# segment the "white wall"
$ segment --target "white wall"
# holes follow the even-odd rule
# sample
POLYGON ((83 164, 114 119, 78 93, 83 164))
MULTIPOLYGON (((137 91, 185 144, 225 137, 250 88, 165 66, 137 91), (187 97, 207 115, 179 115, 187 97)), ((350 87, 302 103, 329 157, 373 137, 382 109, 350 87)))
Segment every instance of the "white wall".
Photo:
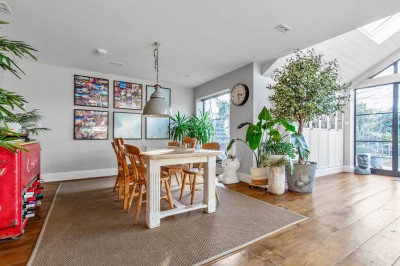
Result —
MULTIPOLYGON (((113 137, 113 111, 124 112, 141 113, 141 111, 130 111, 122 109, 113 109, 113 80, 118 80, 143 84, 144 91, 146 85, 153 85, 155 81, 148 81, 130 77, 124 77, 102 73, 98 73, 77 69, 24 62, 20 64, 26 75, 20 80, 7 72, 4 79, 4 88, 18 93, 24 96, 29 103, 26 107, 27 111, 38 108, 44 117, 41 122, 42 126, 49 128, 53 131, 43 133, 37 138, 41 143, 42 150, 41 155, 42 177, 48 181, 89 177, 114 174, 116 170, 116 159, 110 143, 113 137), (109 108, 99 108, 74 106, 74 74, 86 75, 110 79, 110 89, 109 108), (73 140, 73 109, 86 109, 94 109, 104 111, 109 111, 109 140, 73 140)), ((171 88, 172 110, 174 114, 178 111, 191 116, 193 109, 193 89, 174 86, 173 84, 166 84, 161 82, 162 86, 171 88)), ((127 143, 139 146, 150 145, 164 145, 169 140, 145 140, 145 118, 142 122, 142 140, 126 140, 127 143)))
MULTIPOLYGON (((194 89, 194 98, 196 103, 203 98, 215 94, 231 89, 236 83, 242 83, 248 86, 250 95, 246 104, 242 106, 236 106, 231 103, 230 114, 230 138, 245 138, 246 128, 237 129, 238 125, 243 122, 251 122, 253 119, 253 70, 253 63, 247 65, 208 82, 194 89)), ((243 144, 241 143, 236 145, 236 152, 238 157, 241 157, 241 164, 239 172, 244 173, 249 173, 249 169, 253 166, 253 157, 252 152, 243 144)))

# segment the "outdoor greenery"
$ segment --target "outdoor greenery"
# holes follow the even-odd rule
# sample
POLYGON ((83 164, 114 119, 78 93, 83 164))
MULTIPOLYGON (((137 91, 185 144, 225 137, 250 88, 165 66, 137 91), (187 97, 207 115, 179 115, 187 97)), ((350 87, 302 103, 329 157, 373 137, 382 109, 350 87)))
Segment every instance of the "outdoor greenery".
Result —
MULTIPOLYGON (((5 120, 6 117, 12 118, 16 116, 12 112, 16 109, 24 110, 23 106, 26 101, 23 97, 7 90, 0 88, 0 118, 3 122, 0 129, 0 146, 12 151, 15 151, 17 148, 25 150, 24 148, 19 145, 11 142, 19 139, 19 134, 15 132, 10 131, 5 120)), ((10 40, 3 36, 0 36, 0 66, 3 70, 11 72, 14 75, 19 78, 21 74, 25 74, 19 66, 17 65, 16 58, 29 58, 35 60, 37 59, 32 53, 37 51, 33 47, 21 41, 16 41, 10 40)), ((0 21, 0 25, 8 24, 8 22, 0 21)))
POLYGON ((324 115, 332 115, 337 112, 343 110, 349 99, 349 95, 344 95, 352 84, 339 84, 340 78, 338 60, 328 61, 323 60, 323 56, 318 54, 312 49, 305 52, 296 49, 294 56, 288 59, 283 67, 275 69, 273 73, 273 78, 277 84, 270 85, 266 88, 274 90, 274 94, 270 98, 274 105, 272 112, 275 116, 285 118, 291 121, 298 121, 298 127, 297 134, 291 134, 291 141, 298 150, 299 156, 299 163, 304 163, 309 154, 307 145, 301 136, 304 124, 317 118, 324 115))
POLYGON ((173 140, 179 141, 183 144, 183 138, 188 137, 197 138, 199 143, 202 144, 209 142, 212 138, 214 134, 214 126, 208 112, 202 112, 200 111, 198 115, 193 115, 189 117, 182 115, 178 112, 175 116, 171 118, 170 133, 173 140))
POLYGON ((245 122, 239 125, 238 128, 239 129, 247 126, 246 136, 245 140, 238 138, 231 140, 226 150, 231 150, 232 145, 239 141, 245 143, 253 153, 256 159, 257 167, 261 167, 264 153, 265 145, 269 140, 273 140, 277 142, 281 142, 286 135, 284 134, 287 132, 295 134, 295 126, 291 124, 285 118, 275 117, 271 116, 270 112, 265 106, 263 108, 258 116, 258 122, 255 124, 249 122, 245 122), (280 125, 284 129, 284 133, 282 135, 279 130, 280 125))

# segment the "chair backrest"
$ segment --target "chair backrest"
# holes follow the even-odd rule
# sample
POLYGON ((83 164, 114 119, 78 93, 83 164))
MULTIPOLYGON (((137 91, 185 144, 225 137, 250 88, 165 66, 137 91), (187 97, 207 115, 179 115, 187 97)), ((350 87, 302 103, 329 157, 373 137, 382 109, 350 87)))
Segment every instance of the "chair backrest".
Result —
POLYGON ((208 142, 210 143, 205 143, 202 145, 202 149, 213 150, 220 150, 220 144, 217 142, 208 142))
POLYGON ((168 142, 168 146, 173 147, 179 147, 180 146, 180 142, 176 141, 172 141, 174 142, 168 142))
POLYGON ((120 157, 119 151, 114 142, 111 142, 111 144, 116 155, 118 167, 118 171, 120 172, 123 171, 122 167, 122 163, 120 157))
MULTIPOLYGON (((220 148, 220 144, 216 142, 211 142, 209 143, 205 143, 202 145, 202 149, 211 150, 219 150, 220 148)), ((203 168, 203 163, 199 163, 198 169, 199 167, 199 169, 203 168)))
POLYGON ((142 160, 140 155, 141 151, 138 147, 131 145, 126 144, 124 145, 125 149, 125 153, 133 167, 135 173, 134 175, 135 177, 135 181, 141 180, 145 180, 146 176, 146 169, 145 165, 142 160))
POLYGON ((185 137, 183 141, 184 141, 184 148, 195 148, 197 143, 197 139, 195 138, 193 138, 185 137))

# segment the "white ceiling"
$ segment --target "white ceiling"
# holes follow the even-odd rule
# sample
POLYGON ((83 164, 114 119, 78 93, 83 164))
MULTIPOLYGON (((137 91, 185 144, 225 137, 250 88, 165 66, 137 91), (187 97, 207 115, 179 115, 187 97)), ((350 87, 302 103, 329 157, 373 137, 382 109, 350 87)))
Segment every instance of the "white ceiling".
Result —
MULTIPOLYGON (((350 82, 355 80, 359 76, 377 64, 400 49, 400 31, 396 33, 382 43, 381 44, 377 44, 357 29, 307 48, 308 49, 314 49, 319 54, 324 55, 324 59, 328 61, 337 59, 341 70, 341 74, 342 82, 350 82)), ((283 66, 287 58, 291 57, 293 55, 291 54, 278 59, 268 68, 264 74, 266 76, 271 77, 274 69, 283 66)))
POLYGON ((0 13, 0 19, 11 22, 11 25, 3 26, 1 34, 31 44, 39 50, 38 58, 41 63, 70 67, 145 79, 154 80, 152 44, 155 40, 161 42, 160 53, 160 83, 166 82, 182 86, 194 87, 254 61, 262 63, 269 62, 289 53, 295 48, 305 48, 344 33, 381 18, 400 11, 400 2, 396 0, 352 0, 323 1, 319 0, 291 1, 254 0, 250 1, 230 0, 205 0, 199 1, 177 0, 122 0, 118 1, 92 0, 43 0, 39 1, 25 0, 6 0, 14 14, 0 13), (283 22, 294 29, 284 35, 273 28, 283 22), (105 57, 94 54, 96 48, 104 48, 109 52, 105 57), (123 66, 110 65, 110 61, 124 62, 123 66))

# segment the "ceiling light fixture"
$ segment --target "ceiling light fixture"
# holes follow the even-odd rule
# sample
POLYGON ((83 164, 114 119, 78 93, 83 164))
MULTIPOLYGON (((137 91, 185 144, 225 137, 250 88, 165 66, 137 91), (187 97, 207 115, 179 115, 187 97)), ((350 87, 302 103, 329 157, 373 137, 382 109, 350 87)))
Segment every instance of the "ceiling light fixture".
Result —
POLYGON ((107 54, 107 50, 103 49, 100 49, 100 48, 96 50, 96 53, 100 55, 106 55, 107 54))
POLYGON ((161 86, 158 84, 159 78, 159 49, 160 43, 156 42, 154 43, 155 47, 153 52, 154 56, 154 66, 156 73, 156 81, 155 90, 150 97, 150 100, 148 101, 143 109, 143 116, 148 117, 171 117, 171 109, 168 103, 167 103, 160 90, 161 86))
POLYGON ((124 64, 121 62, 114 61, 110 61, 110 64, 121 66, 124 64))
POLYGON ((274 28, 283 33, 289 32, 288 31, 292 30, 292 28, 284 24, 281 24, 277 26, 274 28))

